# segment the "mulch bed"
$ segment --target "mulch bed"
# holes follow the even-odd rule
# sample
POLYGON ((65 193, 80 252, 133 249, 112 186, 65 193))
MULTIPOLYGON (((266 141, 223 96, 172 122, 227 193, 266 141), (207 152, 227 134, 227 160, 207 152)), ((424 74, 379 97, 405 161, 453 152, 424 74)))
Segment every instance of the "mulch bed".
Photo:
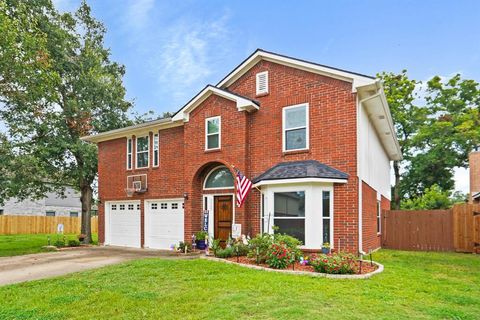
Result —
MULTIPOLYGON (((371 265, 370 262, 362 261, 362 272, 360 273, 360 262, 355 260, 354 264, 355 264, 354 268, 357 272, 354 274, 367 274, 375 271, 379 267, 375 264, 371 265)), ((252 265, 257 265, 255 259, 252 259, 245 256, 239 256, 237 261, 237 257, 232 257, 225 259, 230 261, 241 264, 252 265)), ((315 272, 312 266, 306 265, 301 265, 298 261, 293 266, 289 266, 286 270, 304 271, 309 272, 315 272)), ((258 264, 258 266, 269 268, 268 264, 258 264)))

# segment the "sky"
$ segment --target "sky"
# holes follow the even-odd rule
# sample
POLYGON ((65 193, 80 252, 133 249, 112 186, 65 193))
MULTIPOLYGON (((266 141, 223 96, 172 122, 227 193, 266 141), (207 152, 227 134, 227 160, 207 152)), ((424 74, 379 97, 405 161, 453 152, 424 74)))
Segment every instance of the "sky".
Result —
MULTIPOLYGON (((435 75, 449 76, 459 72, 465 77, 480 81, 480 1, 285 1, 220 1, 88 0, 94 16, 105 24, 107 29, 106 44, 111 49, 112 59, 126 66, 125 84, 128 97, 135 102, 135 111, 142 113, 153 110, 158 114, 168 111, 176 111, 207 84, 215 84, 249 55, 258 48, 357 72, 372 75, 382 71, 398 72, 407 68, 411 79, 426 80, 435 75)), ((468 191, 468 171, 459 169, 456 174, 456 189, 468 191)), ((71 11, 78 6, 80 0, 54 0, 58 10, 71 11)))

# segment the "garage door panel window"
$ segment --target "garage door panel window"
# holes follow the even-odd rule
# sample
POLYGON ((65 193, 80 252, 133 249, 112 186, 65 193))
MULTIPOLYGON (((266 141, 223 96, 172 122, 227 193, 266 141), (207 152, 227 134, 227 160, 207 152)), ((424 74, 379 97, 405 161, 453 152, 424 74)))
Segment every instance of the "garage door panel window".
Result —
POLYGON ((124 204, 120 204, 119 206, 119 210, 125 210, 125 205, 124 204))
POLYGON ((151 203, 151 208, 152 210, 156 210, 158 207, 157 203, 151 203))
POLYGON ((134 210, 134 205, 133 204, 129 204, 128 206, 128 210, 134 210))
POLYGON ((117 205, 116 204, 112 204, 111 206, 111 210, 117 210, 117 205))
POLYGON ((172 203, 171 207, 172 205, 172 209, 178 209, 178 203, 172 203))
POLYGON ((277 229, 276 232, 290 235, 305 243, 305 191, 295 191, 293 192, 278 192, 274 193, 274 224, 277 229))
POLYGON ((160 205, 160 209, 164 209, 162 210, 168 209, 168 204, 166 203, 161 203, 160 205))

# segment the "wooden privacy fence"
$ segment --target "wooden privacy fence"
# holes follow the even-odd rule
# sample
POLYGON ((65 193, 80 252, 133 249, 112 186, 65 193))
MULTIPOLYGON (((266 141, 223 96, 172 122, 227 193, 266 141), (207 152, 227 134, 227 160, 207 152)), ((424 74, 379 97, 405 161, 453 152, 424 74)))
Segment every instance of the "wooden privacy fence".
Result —
MULTIPOLYGON (((81 229, 81 218, 77 217, 58 217, 36 216, 0 216, 0 234, 8 235, 17 234, 48 234, 57 233, 57 224, 64 224, 64 234, 79 234, 81 229)), ((98 233, 98 217, 91 217, 91 225, 92 233, 98 233)))
POLYGON ((480 205, 466 204, 459 204, 448 210, 388 210, 383 212, 382 227, 382 247, 386 248, 404 250, 427 251, 441 251, 480 252, 480 205))

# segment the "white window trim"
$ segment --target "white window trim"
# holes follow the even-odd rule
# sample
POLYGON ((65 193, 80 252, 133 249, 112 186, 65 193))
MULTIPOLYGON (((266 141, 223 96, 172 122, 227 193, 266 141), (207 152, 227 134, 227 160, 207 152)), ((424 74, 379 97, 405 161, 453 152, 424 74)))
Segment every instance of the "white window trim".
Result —
POLYGON ((206 176, 203 183, 203 189, 206 190, 227 190, 234 189, 235 187, 235 177, 232 175, 234 185, 231 187, 224 187, 212 188, 208 188, 206 187, 206 183, 211 174, 216 170, 220 168, 225 168, 229 169, 224 165, 221 165, 214 167, 206 176))
MULTIPOLYGON (((204 194, 202 200, 203 213, 204 211, 209 210, 208 223, 208 230, 209 238, 214 239, 214 221, 215 221, 214 217, 215 213, 214 202, 214 197, 221 196, 232 196, 232 225, 236 224, 236 208, 235 201, 236 201, 234 193, 215 193, 211 194, 204 194)), ((203 225, 202 228, 203 231, 203 225)))
POLYGON ((307 249, 320 249, 323 242, 323 220, 322 211, 316 211, 323 207, 318 205, 317 197, 321 197, 323 191, 330 191, 330 244, 331 248, 336 248, 335 237, 335 197, 333 184, 327 183, 318 184, 316 183, 289 184, 287 181, 284 186, 276 185, 267 185, 261 188, 265 198, 264 205, 264 219, 260 219, 260 223, 263 223, 263 232, 273 234, 274 214, 274 193, 279 192, 285 192, 306 191, 305 208, 305 229, 306 243, 301 247, 307 249), (318 230, 322 230, 319 235, 318 243, 312 243, 312 233, 318 234, 318 230))
POLYGON ((135 158, 135 168, 137 169, 141 169, 148 168, 150 164, 150 137, 149 135, 145 135, 145 136, 136 137, 136 141, 135 158), (142 167, 139 167, 138 164, 138 153, 139 155, 138 146, 138 142, 139 138, 144 138, 146 137, 147 139, 147 149, 146 151, 142 151, 139 153, 147 153, 147 165, 142 167))
POLYGON ((303 103, 299 104, 290 106, 287 106, 282 109, 282 128, 283 152, 291 152, 296 151, 309 150, 309 103, 303 103), (286 145, 286 131, 287 129, 285 128, 286 124, 286 110, 292 109, 300 107, 302 107, 305 106, 306 108, 306 126, 304 127, 299 127, 289 128, 288 131, 305 128, 306 130, 306 146, 305 148, 295 149, 291 149, 287 150, 286 145))
POLYGON ((205 119, 205 151, 217 150, 221 149, 221 134, 222 130, 221 121, 221 116, 217 116, 213 117, 210 117, 205 119), (218 133, 211 133, 209 135, 208 130, 208 122, 216 119, 220 120, 219 121, 219 129, 218 133), (217 135, 218 134, 219 138, 218 148, 208 148, 208 137, 213 135, 217 135))
POLYGON ((256 74, 256 95, 268 94, 269 92, 269 82, 268 71, 264 71, 256 74), (265 91, 260 91, 259 88, 259 79, 261 75, 265 75, 265 83, 266 87, 265 91))
POLYGON ((159 167, 160 157, 159 151, 160 141, 160 137, 159 133, 155 133, 154 135, 153 133, 153 148, 152 157, 153 167, 159 167), (157 161, 155 164, 155 152, 157 152, 157 161), (157 140, 157 146, 155 146, 155 140, 157 140))
POLYGON ((333 247, 333 231, 334 233, 333 225, 334 221, 333 216, 334 212, 333 209, 333 189, 327 188, 329 189, 323 189, 321 190, 322 200, 322 210, 321 214, 322 222, 322 243, 323 241, 323 221, 328 219, 330 223, 329 232, 330 230, 330 237, 329 241, 330 247, 333 247), (329 192, 330 196, 329 199, 330 203, 329 210, 329 217, 327 218, 323 216, 323 192, 329 192))
POLYGON ((126 162, 126 166, 127 170, 132 170, 133 166, 134 157, 133 156, 133 141, 132 137, 128 137, 127 140, 127 151, 126 162), (131 159, 130 160, 130 166, 129 163, 129 155, 131 159), (130 146, 130 153, 129 150, 129 144, 130 146))

